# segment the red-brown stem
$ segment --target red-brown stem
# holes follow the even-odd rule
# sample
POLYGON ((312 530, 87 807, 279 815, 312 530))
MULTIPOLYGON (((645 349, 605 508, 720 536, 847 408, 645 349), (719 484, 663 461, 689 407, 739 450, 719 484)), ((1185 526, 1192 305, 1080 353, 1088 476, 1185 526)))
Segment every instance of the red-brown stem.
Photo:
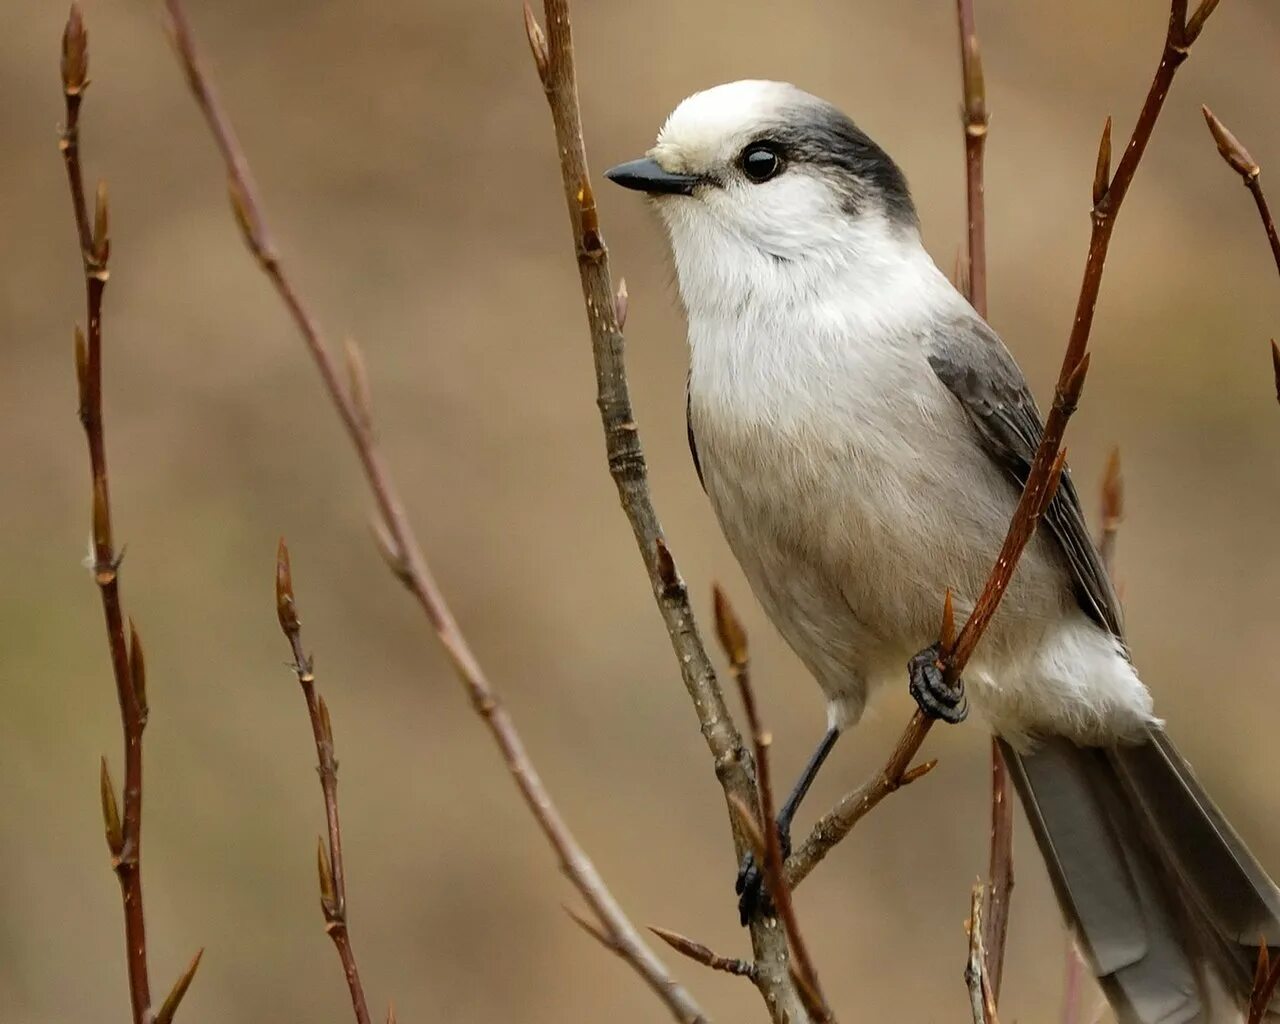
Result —
MULTIPOLYGON (((973 0, 956 0, 960 45, 963 96, 962 121, 965 147, 968 236, 968 299, 984 320, 988 316, 985 213, 984 156, 989 119, 973 0)), ((1010 899, 1014 884, 1013 859, 1013 803, 1009 776, 998 741, 991 739, 991 821, 988 878, 985 912, 981 916, 983 930, 982 943, 987 955, 986 977, 996 1000, 999 996, 1007 937, 1010 899)))
MULTIPOLYGON (((953 647, 943 655, 942 666, 950 680, 958 679, 996 611, 1022 552, 1055 491, 1065 460, 1060 446, 1068 422, 1075 409, 1088 367, 1087 347, 1107 252, 1116 217, 1148 143, 1175 74, 1216 1, 1205 0, 1193 19, 1194 31, 1186 19, 1187 0, 1172 0, 1169 24, 1161 59, 1131 138, 1115 174, 1094 203, 1092 233, 1077 307, 1049 417, 1006 537, 986 584, 953 647)), ((794 888, 873 806, 904 783, 906 770, 932 727, 932 721, 917 710, 883 769, 861 788, 845 796, 819 823, 787 863, 787 879, 794 888)))
POLYGON ((1255 202, 1279 273, 1280 271, 1280 237, 1277 233, 1277 228, 1260 183, 1260 174, 1254 174, 1245 182, 1255 202))
POLYGON ((644 979, 677 1019, 688 1024, 707 1019, 690 994, 675 981, 629 920, 561 816, 532 761, 513 722, 490 683, 440 591, 408 519, 396 485, 355 401, 341 382, 336 362, 325 342, 318 323, 296 291, 273 246, 244 154, 211 84, 202 69, 180 0, 166 0, 171 32, 191 90, 207 122, 226 165, 233 206, 250 249, 293 318, 355 448, 385 531, 396 574, 414 596, 443 646, 473 706, 488 729, 524 801, 554 851, 564 872, 597 916, 620 954, 644 979))
POLYGON ((348 986, 357 1024, 370 1024, 370 1016, 349 933, 346 914, 345 872, 341 829, 337 797, 337 768, 331 724, 327 708, 317 693, 312 661, 303 648, 300 621, 296 608, 288 549, 281 538, 276 559, 276 599, 279 622, 293 653, 293 667, 305 698, 318 760, 318 773, 323 796, 327 828, 328 862, 320 857, 321 903, 327 930, 337 950, 348 986))
POLYGON ((800 929, 786 875, 783 852, 777 823, 770 768, 771 735, 762 724, 751 682, 746 634, 723 591, 716 586, 714 596, 717 632, 729 658, 731 670, 738 686, 754 747, 759 797, 758 813, 763 844, 762 872, 768 894, 785 931, 792 954, 792 967, 806 1011, 814 1021, 833 1022, 834 1018, 820 986, 815 967, 800 929))
POLYGON ((128 978, 134 1024, 145 1024, 151 1005, 141 874, 141 837, 143 782, 142 737, 146 716, 135 694, 119 589, 119 557, 113 541, 102 402, 102 300, 108 276, 108 250, 106 237, 95 241, 90 225, 79 150, 79 117, 83 91, 87 86, 87 37, 78 7, 73 5, 63 42, 63 74, 65 121, 59 142, 68 178, 86 287, 87 317, 87 344, 79 385, 79 416, 86 435, 91 472, 93 573, 100 592, 122 725, 125 763, 121 849, 113 852, 112 861, 121 889, 125 926, 128 978), (78 48, 80 68, 69 67, 67 55, 71 48, 78 48))

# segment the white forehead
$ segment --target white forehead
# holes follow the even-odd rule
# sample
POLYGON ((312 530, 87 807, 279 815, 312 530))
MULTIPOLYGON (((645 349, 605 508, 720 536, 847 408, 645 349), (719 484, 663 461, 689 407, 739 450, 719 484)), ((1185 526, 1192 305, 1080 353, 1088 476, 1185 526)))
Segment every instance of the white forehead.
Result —
POLYGON ((661 129, 650 155, 669 171, 700 169, 729 158, 763 125, 775 119, 781 110, 804 99, 807 95, 791 84, 761 80, 745 80, 723 84, 694 94, 682 101, 670 115, 661 129))

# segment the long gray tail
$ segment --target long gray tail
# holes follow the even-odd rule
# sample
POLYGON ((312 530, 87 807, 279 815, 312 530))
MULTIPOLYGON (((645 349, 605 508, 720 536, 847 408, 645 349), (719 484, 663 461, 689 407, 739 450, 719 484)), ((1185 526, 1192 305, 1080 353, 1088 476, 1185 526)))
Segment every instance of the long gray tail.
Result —
POLYGON ((1231 1019, 1250 993, 1260 943, 1280 948, 1280 892, 1223 817, 1163 732, 1153 730, 1143 745, 1105 750, 1080 748, 1062 739, 1050 740, 1024 756, 1003 745, 1012 776, 1030 820, 1063 911, 1121 1024, 1204 1024, 1231 1019))

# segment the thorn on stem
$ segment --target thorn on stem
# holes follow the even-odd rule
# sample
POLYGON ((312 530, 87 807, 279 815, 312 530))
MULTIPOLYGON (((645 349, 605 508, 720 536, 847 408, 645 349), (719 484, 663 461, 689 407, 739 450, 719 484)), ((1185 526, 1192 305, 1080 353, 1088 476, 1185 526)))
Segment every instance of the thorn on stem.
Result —
POLYGON ((1202 113, 1219 152, 1223 159, 1247 182, 1259 175, 1260 167, 1246 149, 1234 135, 1213 113, 1207 106, 1202 105, 1202 113))
POLYGON ((1095 171, 1093 186, 1093 202, 1096 209, 1104 200, 1110 186, 1110 172, 1112 153, 1112 119, 1109 115, 1105 123, 1100 142, 1095 171))
POLYGON ((291 573, 290 557, 285 540, 281 537, 278 544, 276 565, 275 584, 276 603, 279 622, 284 634, 291 639, 300 630, 300 621, 296 609, 291 573))
POLYGON ((87 34, 78 2, 72 3, 62 38, 61 73, 64 91, 67 96, 78 96, 88 84, 87 77, 88 60, 87 41, 87 34))
POLYGON ((549 56, 546 37, 537 21, 531 6, 527 1, 523 5, 524 19, 526 34, 538 74, 545 86, 547 80, 549 67, 549 56))
POLYGON ((119 809, 106 758, 102 756, 100 767, 100 792, 106 841, 113 858, 119 858, 123 852, 124 840, 119 809))
POLYGON ((629 308, 629 297, 625 278, 621 278, 615 296, 615 316, 619 330, 625 329, 629 308))
POLYGON ((132 619, 129 619, 130 636, 129 655, 129 662, 134 699, 139 711, 140 717, 144 724, 148 716, 148 706, 146 692, 146 671, 144 654, 139 634, 132 619))
POLYGON ((713 601, 715 625, 718 638, 725 653, 734 669, 739 670, 748 664, 747 635, 724 590, 717 584, 713 584, 713 601))
POLYGON ((199 966, 204 951, 202 947, 196 954, 181 977, 177 980, 160 1008, 153 1017, 153 1024, 172 1024, 173 1018, 193 979, 199 966))
POLYGON ((617 943, 608 936, 594 924, 567 905, 562 904, 562 908, 574 922, 609 951, 615 953, 620 952, 617 943))

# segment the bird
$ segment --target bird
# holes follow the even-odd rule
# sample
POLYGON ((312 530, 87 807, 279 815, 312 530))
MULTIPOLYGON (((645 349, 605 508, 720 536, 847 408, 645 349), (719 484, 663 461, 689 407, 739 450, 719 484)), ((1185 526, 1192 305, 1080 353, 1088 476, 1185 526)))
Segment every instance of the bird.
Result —
MULTIPOLYGON (((811 783, 842 733, 859 722, 872 690, 904 680, 924 713, 957 724, 973 709, 998 738, 1066 920, 1121 1024, 1185 1024, 1222 1020, 1248 997, 1261 944, 1280 944, 1280 891, 1229 824, 1169 739, 1130 655, 1119 601, 1090 534, 1069 469, 1020 562, 999 610, 956 685, 929 671, 944 594, 950 591, 958 614, 972 610, 1000 548, 1044 429, 1024 375, 1003 342, 929 256, 906 177, 892 158, 837 107, 788 83, 744 79, 696 92, 674 108, 645 156, 610 168, 608 180, 647 195, 668 235, 688 335, 687 434, 695 468, 730 548, 762 609, 824 692, 828 727, 777 818, 783 843, 811 783)), ((749 857, 737 877, 743 921, 769 909, 749 857)))

